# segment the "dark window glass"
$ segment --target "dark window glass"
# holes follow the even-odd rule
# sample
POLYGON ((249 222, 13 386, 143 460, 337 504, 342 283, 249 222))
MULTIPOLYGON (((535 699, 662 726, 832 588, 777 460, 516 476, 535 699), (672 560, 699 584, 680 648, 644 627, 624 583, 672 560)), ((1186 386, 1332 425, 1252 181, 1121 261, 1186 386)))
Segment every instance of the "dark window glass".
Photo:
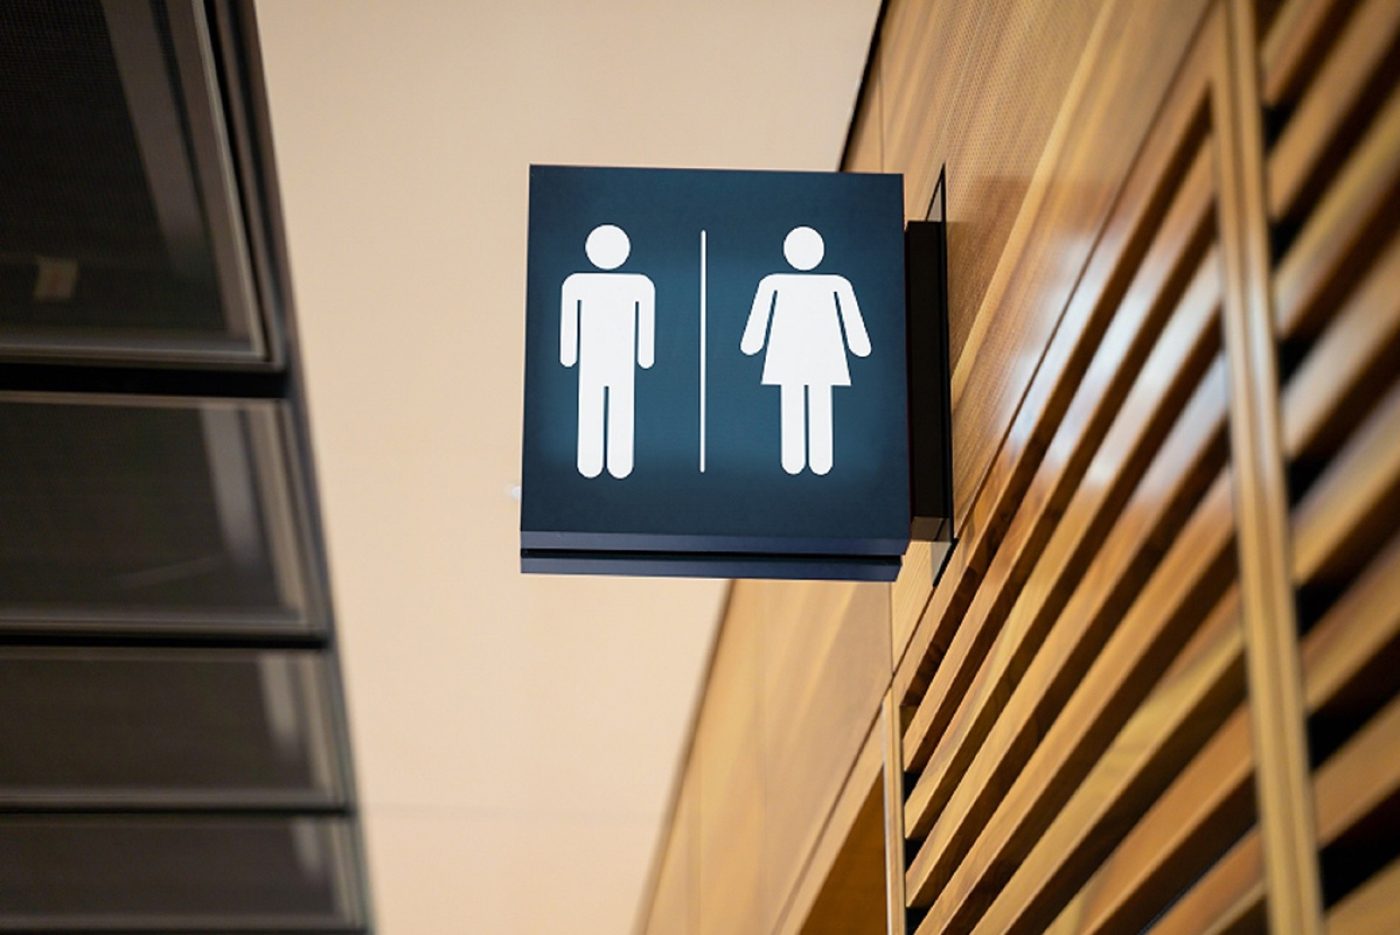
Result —
POLYGON ((103 404, 65 397, 0 396, 0 623, 23 627, 36 625, 179 629, 303 627, 315 610, 306 595, 305 542, 286 458, 279 404, 270 402, 208 401, 103 404))
POLYGON ((324 657, 313 651, 22 649, 0 650, 0 804, 294 806, 339 804, 342 789, 324 657))
POLYGON ((262 358, 264 349, 249 255, 203 7, 195 3, 101 2, 97 0, 13 0, 7 3, 0 41, 0 139, 4 141, 0 189, 0 354, 158 358, 262 358))
POLYGON ((196 818, 80 816, 50 817, 9 816, 0 819, 0 930, 64 930, 113 929, 151 931, 266 928, 299 930, 353 926, 360 921, 360 898, 347 821, 333 818, 196 818))

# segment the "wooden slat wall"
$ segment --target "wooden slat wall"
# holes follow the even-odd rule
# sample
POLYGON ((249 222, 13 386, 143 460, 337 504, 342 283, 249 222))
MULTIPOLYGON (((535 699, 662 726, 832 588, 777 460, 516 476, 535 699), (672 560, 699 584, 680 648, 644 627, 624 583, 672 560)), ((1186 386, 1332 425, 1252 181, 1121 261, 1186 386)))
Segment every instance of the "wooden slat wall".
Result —
POLYGON ((940 580, 918 544, 894 587, 747 583, 736 585, 642 927, 653 932, 826 931, 872 912, 868 842, 874 795, 883 790, 886 932, 1400 931, 1400 219, 1400 5, 1391 0, 1112 0, 1057 3, 890 0, 847 152, 847 168, 904 172, 908 216, 922 218, 945 170, 954 366, 955 509, 959 541, 940 580))

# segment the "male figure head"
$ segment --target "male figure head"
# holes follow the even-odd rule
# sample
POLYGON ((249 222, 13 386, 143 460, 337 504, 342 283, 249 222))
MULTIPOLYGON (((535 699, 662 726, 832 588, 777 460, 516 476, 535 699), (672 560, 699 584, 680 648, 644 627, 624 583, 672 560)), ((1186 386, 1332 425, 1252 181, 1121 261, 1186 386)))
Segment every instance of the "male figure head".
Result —
POLYGON ((614 270, 625 262, 630 252, 630 242, 625 232, 616 225, 606 224, 595 227, 588 236, 585 243, 585 251, 588 258, 594 265, 603 270, 614 270))

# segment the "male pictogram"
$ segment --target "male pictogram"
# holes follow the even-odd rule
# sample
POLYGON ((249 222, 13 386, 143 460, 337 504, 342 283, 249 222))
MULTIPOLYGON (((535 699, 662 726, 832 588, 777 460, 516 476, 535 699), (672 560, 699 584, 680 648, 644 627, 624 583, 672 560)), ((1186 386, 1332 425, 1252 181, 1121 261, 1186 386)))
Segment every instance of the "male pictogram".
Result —
POLYGON ((790 265, 800 272, 767 274, 759 283, 739 349, 746 355, 755 355, 767 345, 761 382, 780 387, 781 465, 787 473, 797 475, 808 465, 816 475, 826 475, 833 467, 832 387, 851 385, 846 348, 859 357, 868 357, 872 348, 852 285, 843 275, 811 273, 824 256, 824 243, 818 231, 806 226, 791 229, 784 242, 784 255, 790 265))
POLYGON ((626 261, 631 249, 626 232, 614 225, 601 225, 593 229, 585 241, 585 253, 592 264, 604 272, 571 273, 563 282, 560 360, 564 367, 579 367, 577 468, 584 477, 598 477, 605 467, 613 478, 625 478, 632 472, 634 460, 634 389, 636 365, 649 369, 654 363, 655 286, 646 275, 614 271, 626 261))

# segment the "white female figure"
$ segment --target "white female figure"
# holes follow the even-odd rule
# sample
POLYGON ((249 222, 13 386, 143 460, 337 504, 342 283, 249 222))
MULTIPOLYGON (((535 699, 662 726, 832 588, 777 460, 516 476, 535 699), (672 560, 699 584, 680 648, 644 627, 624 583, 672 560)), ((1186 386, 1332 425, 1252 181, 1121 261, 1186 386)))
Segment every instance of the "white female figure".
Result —
POLYGON ((767 346, 761 383, 780 387, 781 427, 781 463, 786 473, 797 475, 808 465, 816 475, 826 475, 833 466, 832 387, 851 385, 846 349, 860 358, 871 354, 871 345, 852 286, 844 276, 809 272, 823 260, 824 243, 817 230, 803 226, 792 229, 784 240, 784 256, 797 273, 773 273, 760 280, 739 349, 746 355, 754 355, 767 346))

